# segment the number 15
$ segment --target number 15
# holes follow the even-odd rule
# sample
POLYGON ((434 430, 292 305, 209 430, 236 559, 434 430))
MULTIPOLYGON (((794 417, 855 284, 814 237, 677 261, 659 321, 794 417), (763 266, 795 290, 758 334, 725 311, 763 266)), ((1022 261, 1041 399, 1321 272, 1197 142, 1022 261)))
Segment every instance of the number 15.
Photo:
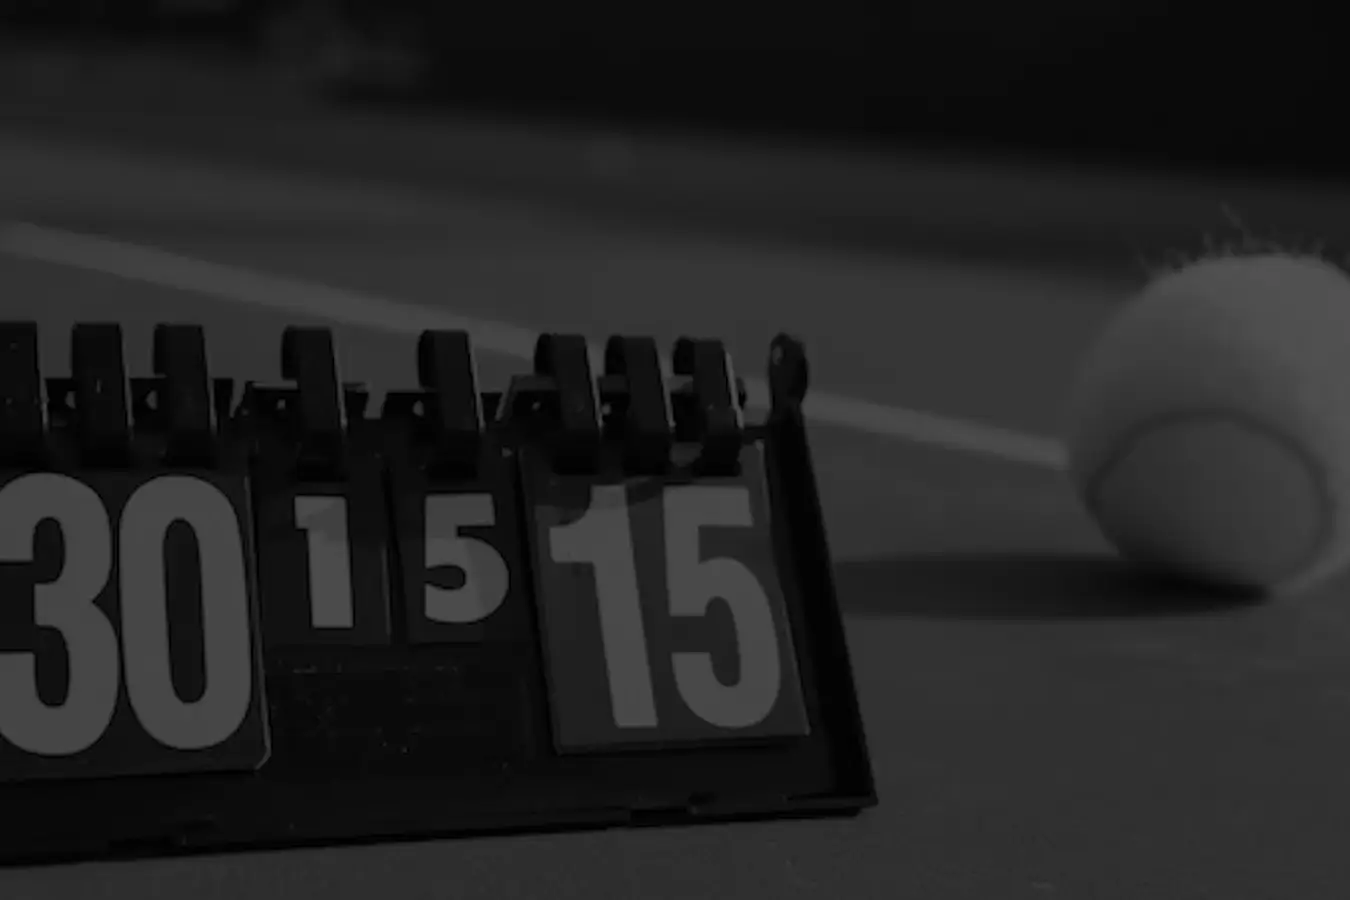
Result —
MULTIPOLYGON (((672 659, 675 683, 681 699, 700 719, 720 729, 742 729, 757 725, 772 713, 779 696, 782 674, 778 634, 769 598, 758 577, 743 561, 727 557, 702 559, 699 539, 704 528, 749 528, 754 526, 750 491, 743 486, 676 485, 665 488, 663 497, 668 615, 675 617, 703 617, 712 602, 720 597, 731 611, 740 657, 740 680, 734 684, 722 684, 714 670, 711 653, 675 652, 672 659)), ((658 720, 625 486, 593 485, 589 508, 578 520, 548 529, 550 555, 555 562, 593 566, 603 648, 615 724, 622 729, 656 728, 658 720)))

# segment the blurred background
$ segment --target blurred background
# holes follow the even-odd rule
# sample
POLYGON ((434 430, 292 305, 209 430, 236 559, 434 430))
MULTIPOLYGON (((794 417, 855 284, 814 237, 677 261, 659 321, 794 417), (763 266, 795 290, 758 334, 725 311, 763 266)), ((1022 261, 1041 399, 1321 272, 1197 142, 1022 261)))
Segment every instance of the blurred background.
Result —
POLYGON ((1348 58, 1333 18, 1299 2, 1224 11, 1187 2, 889 3, 867 17, 824 3, 772 11, 389 0, 0 0, 0 314, 40 323, 43 369, 64 372, 73 322, 121 321, 132 366, 147 372, 156 322, 203 323, 215 373, 239 379, 276 379, 281 329, 295 323, 333 327, 345 377, 380 392, 416 384, 414 337, 426 327, 470 330, 488 389, 527 369, 538 332, 652 335, 663 348, 684 334, 721 338, 748 379, 762 372, 770 339, 782 330, 806 340, 812 367, 812 446, 883 802, 875 814, 848 822, 426 845, 0 873, 0 898, 409 898, 581 897, 892 898, 901 884, 922 898, 1347 898, 1350 622, 1340 583, 1310 601, 1208 614, 1179 597, 1142 598, 1061 476, 1058 440, 1067 392, 1096 337, 1154 268, 1252 234, 1350 262, 1350 195, 1342 97, 1348 58))
MULTIPOLYGON (((849 245, 1038 260, 1117 267, 1196 248, 1198 240, 1233 228, 1237 215, 1264 236, 1303 244, 1306 234, 1350 254, 1344 201, 1326 194, 1347 171, 1341 96, 1348 64, 1333 21, 1307 4, 1284 3, 1278 12, 1151 0, 1023 3, 897 2, 868 14, 823 4, 776 10, 772 18, 740 8, 704 12, 615 5, 573 8, 403 0, 0 0, 0 130, 346 179, 375 180, 608 215, 639 224, 684 222, 743 234, 807 236, 849 245)), ((0 204, 32 217, 13 196, 29 179, 0 176, 0 204)))
POLYGON ((775 10, 772 18, 740 8, 701 11, 629 5, 573 6, 453 3, 436 0, 0 0, 11 88, 76 76, 49 58, 17 72, 23 57, 62 46, 90 53, 176 54, 260 73, 326 102, 430 105, 502 115, 558 116, 654 129, 696 126, 816 140, 974 146, 1169 166, 1277 167, 1337 172, 1342 153, 1340 100, 1346 67, 1334 24, 1295 4, 1249 11, 1159 0, 1018 3, 908 2, 886 4, 869 15, 821 3, 775 10))

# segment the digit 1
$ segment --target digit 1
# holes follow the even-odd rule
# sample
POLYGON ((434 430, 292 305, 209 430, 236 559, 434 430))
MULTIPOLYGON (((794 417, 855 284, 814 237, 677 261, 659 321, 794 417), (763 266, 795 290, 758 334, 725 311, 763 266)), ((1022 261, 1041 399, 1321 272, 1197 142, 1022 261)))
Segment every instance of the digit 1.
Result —
POLYGON ((625 489, 623 485, 594 485, 586 513, 573 522, 549 529, 550 551, 554 562, 587 564, 593 567, 602 639, 615 724, 621 728, 654 728, 658 724, 635 562, 625 489))
POLYGON ((354 626, 354 618, 346 504, 345 498, 334 496, 297 496, 294 501, 295 522, 298 528, 306 532, 311 623, 314 628, 348 629, 354 626))

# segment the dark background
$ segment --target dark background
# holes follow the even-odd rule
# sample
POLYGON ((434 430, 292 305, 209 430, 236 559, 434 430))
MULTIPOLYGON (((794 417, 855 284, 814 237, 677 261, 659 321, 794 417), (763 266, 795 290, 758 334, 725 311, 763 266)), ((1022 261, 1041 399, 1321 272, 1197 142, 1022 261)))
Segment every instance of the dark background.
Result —
POLYGON ((635 5, 583 8, 391 0, 0 0, 9 42, 59 41, 232 54, 254 60, 332 101, 623 123, 627 128, 728 130, 817 142, 970 147, 1185 169, 1251 169, 1343 176, 1342 92, 1348 71, 1334 19, 1303 3, 1225 13, 1157 0, 1025 4, 937 2, 895 3, 867 17, 827 4, 778 11, 771 21, 750 13, 635 5))

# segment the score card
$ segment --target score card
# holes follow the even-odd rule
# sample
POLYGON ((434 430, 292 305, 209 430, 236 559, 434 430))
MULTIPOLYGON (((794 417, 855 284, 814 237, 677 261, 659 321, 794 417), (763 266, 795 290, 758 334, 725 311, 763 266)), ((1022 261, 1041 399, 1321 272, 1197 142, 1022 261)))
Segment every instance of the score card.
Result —
POLYGON ((0 823, 0 863, 513 831, 860 811, 876 802, 800 412, 806 372, 799 348, 784 337, 771 350, 773 408, 766 424, 745 425, 730 360, 717 341, 677 341, 668 377, 651 339, 612 338, 597 378, 580 335, 541 336, 531 374, 516 376, 505 394, 479 390, 469 338, 462 332, 424 332, 418 343, 419 388, 388 392, 379 416, 367 415, 368 390, 343 381, 329 331, 294 327, 283 333, 281 382, 247 384, 238 398, 229 379, 209 379, 201 328, 157 327, 153 378, 127 378, 117 326, 76 326, 70 378, 40 378, 33 323, 0 326, 0 568, 0 803, 27 813, 0 823))
POLYGON ((752 445, 743 450, 740 476, 696 479, 683 475, 598 479, 582 475, 556 475, 541 455, 527 453, 522 460, 531 515, 536 579, 555 737, 560 751, 610 750, 627 745, 695 744, 757 738, 794 737, 809 733, 794 647, 774 555, 760 448, 752 445))

